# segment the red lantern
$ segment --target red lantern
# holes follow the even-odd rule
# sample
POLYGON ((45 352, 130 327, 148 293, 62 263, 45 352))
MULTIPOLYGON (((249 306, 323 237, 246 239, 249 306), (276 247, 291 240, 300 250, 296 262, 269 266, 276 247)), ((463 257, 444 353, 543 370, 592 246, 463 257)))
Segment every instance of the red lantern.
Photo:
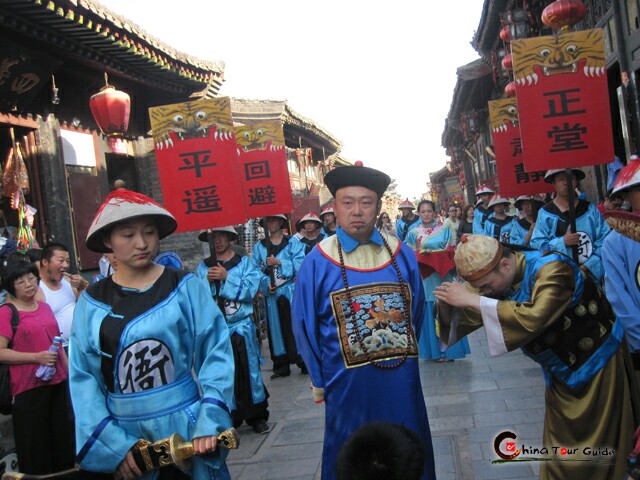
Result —
POLYGON ((118 136, 122 135, 127 131, 128 127, 130 112, 130 98, 128 94, 117 90, 112 86, 108 84, 107 74, 105 72, 105 87, 102 88, 99 93, 93 95, 90 99, 90 109, 95 120, 102 133, 108 136, 118 136))
POLYGON ((504 69, 511 70, 513 69, 513 59, 512 54, 508 53, 510 54, 505 55, 505 56, 502 61, 502 65, 504 69))
POLYGON ((510 31, 508 26, 504 26, 501 30, 499 34, 500 38, 505 42, 510 42, 510 31))
POLYGON ((506 85, 504 92, 507 97, 515 97, 516 95, 516 83, 514 82, 510 82, 510 83, 506 85))
POLYGON ((587 15, 587 8, 581 0, 557 0, 550 4, 544 9, 541 17, 544 24, 555 30, 561 29, 566 30, 578 23, 587 15))

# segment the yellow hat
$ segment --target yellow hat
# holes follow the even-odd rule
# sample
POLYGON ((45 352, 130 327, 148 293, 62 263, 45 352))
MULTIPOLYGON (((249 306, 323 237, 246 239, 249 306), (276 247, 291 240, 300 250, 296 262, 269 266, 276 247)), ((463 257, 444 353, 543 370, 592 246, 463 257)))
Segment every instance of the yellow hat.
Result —
POLYGON ((469 281, 475 281, 492 271, 499 262, 502 257, 503 247, 496 239, 483 235, 464 235, 456 249, 454 258, 457 270, 460 276, 469 281))

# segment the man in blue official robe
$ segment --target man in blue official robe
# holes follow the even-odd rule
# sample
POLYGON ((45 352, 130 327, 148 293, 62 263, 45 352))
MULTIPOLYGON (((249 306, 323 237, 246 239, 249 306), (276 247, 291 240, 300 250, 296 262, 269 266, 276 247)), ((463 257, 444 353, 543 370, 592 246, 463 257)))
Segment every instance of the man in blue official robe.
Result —
POLYGON ((336 479, 335 464, 340 448, 359 427, 373 421, 385 421, 403 425, 419 434, 426 446, 427 459, 422 479, 435 479, 435 473, 430 428, 419 375, 417 337, 423 317, 424 293, 415 255, 411 249, 396 238, 382 235, 375 227, 376 218, 381 209, 381 197, 391 180, 386 174, 361 165, 334 169, 323 180, 336 199, 335 211, 339 226, 336 234, 324 240, 307 255, 298 273, 293 300, 293 328, 299 350, 309 371, 316 401, 326 403, 325 434, 323 454, 322 480, 336 479))

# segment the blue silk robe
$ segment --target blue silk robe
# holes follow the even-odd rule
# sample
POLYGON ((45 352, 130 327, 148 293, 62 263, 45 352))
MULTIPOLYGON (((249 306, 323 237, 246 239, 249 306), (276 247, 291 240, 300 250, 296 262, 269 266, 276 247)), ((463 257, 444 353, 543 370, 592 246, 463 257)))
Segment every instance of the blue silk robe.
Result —
POLYGON ((506 243, 510 243, 510 237, 515 221, 513 217, 507 216, 507 218, 503 220, 496 219, 495 215, 488 218, 485 223, 484 231, 484 235, 494 238, 500 242, 506 243))
POLYGON ((281 265, 276 266, 274 270, 275 282, 278 287, 274 294, 269 293, 270 277, 265 273, 267 252, 262 242, 257 242, 253 249, 251 260, 261 273, 260 290, 265 296, 269 331, 271 338, 272 355, 279 356, 287 354, 278 312, 277 299, 282 295, 291 302, 292 298, 296 275, 305 257, 305 245, 296 239, 289 237, 287 246, 274 256, 281 261, 281 265))
POLYGON ((640 353, 640 243, 622 235, 613 230, 605 239, 602 251, 605 275, 606 294, 618 318, 624 326, 626 337, 631 351, 640 353))
MULTIPOLYGON (((596 206, 584 200, 579 200, 576 210, 576 230, 581 236, 579 245, 577 245, 579 257, 579 265, 585 265, 599 284, 603 281, 604 272, 601 255, 601 249, 605 238, 610 230, 596 206)), ((530 247, 540 250, 553 250, 572 257, 572 249, 565 246, 563 237, 568 228, 567 217, 567 212, 561 212, 553 202, 549 202, 539 210, 535 228, 530 241, 530 247)))
MULTIPOLYGON (((76 445, 79 463, 83 469, 99 472, 114 472, 131 447, 141 438, 154 442, 177 432, 186 439, 218 434, 232 426, 230 411, 233 399, 234 365, 228 331, 224 319, 201 280, 191 274, 166 268, 154 285, 143 291, 121 288, 109 277, 88 287, 81 295, 76 305, 70 341, 70 384, 76 419, 76 445), (114 356, 105 352, 105 335, 118 345, 114 356), (106 360, 115 366, 109 371, 110 379, 104 376, 106 360), (197 385, 193 378, 192 369, 197 377, 197 385)), ((220 449, 205 457, 194 457, 192 475, 198 479, 229 479, 224 459, 227 452, 220 449)), ((144 479, 157 478, 158 471, 143 474, 144 479)))
MULTIPOLYGON (((261 277, 261 273, 251 261, 249 257, 242 257, 239 264, 227 271, 227 279, 220 282, 220 295, 224 302, 224 314, 229 330, 229 335, 237 334, 244 337, 249 370, 250 389, 254 404, 262 403, 266 398, 265 390, 259 366, 263 363, 257 340, 255 323, 250 317, 253 313, 253 299, 257 293, 261 277)), ((214 298, 218 296, 215 283, 209 283, 207 276, 209 268, 202 260, 198 265, 194 273, 198 278, 202 279, 214 298)))
POLYGON ((416 215, 415 220, 407 222, 403 217, 397 219, 396 224, 396 237, 402 241, 406 241, 407 236, 411 229, 417 226, 421 221, 420 215, 416 215))
POLYGON ((382 242, 381 234, 374 228, 370 243, 359 244, 339 227, 336 235, 324 240, 305 258, 297 278, 293 304, 293 325, 297 343, 314 386, 323 389, 326 409, 322 480, 334 479, 336 458, 342 445, 356 429, 369 422, 378 420, 402 424, 418 433, 425 443, 427 450, 427 462, 423 479, 435 479, 432 445, 427 413, 419 376, 416 339, 423 318, 424 294, 415 255, 409 247, 391 236, 387 239, 405 282, 409 287, 410 302, 409 323, 402 313, 404 308, 396 271, 382 242), (346 293, 337 250, 338 239, 342 245, 344 262, 353 304, 346 293), (372 360, 392 365, 399 362, 409 343, 411 347, 405 362, 395 368, 385 369, 372 365, 372 360))
POLYGON ((494 212, 481 206, 475 208, 473 223, 473 234, 478 234, 485 235, 484 229, 486 220, 494 215, 494 212))
POLYGON ((519 245, 529 247, 531 242, 525 242, 526 235, 528 234, 531 224, 524 218, 517 218, 519 219, 514 219, 510 234, 509 243, 513 245, 519 245))

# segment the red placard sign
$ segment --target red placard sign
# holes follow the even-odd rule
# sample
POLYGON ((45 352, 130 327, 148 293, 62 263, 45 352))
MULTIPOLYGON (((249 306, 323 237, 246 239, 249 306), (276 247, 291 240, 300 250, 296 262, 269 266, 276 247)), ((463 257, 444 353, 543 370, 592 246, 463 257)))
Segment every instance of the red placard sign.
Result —
POLYGON ((177 233, 246 222, 247 218, 244 206, 237 193, 243 191, 232 121, 229 97, 221 97, 150 108, 150 116, 164 205, 176 218, 178 225, 177 233))
POLYGON ((517 99, 525 170, 529 172, 534 171, 610 163, 614 157, 603 35, 602 29, 595 29, 513 41, 512 46, 517 99))
POLYGON ((237 144, 240 167, 242 173, 243 199, 248 216, 252 218, 262 217, 274 214, 288 214, 293 209, 292 194, 289 178, 282 122, 275 120, 251 121, 235 122, 235 139, 237 144))
POLYGON ((545 170, 528 172, 524 169, 522 148, 519 127, 517 103, 515 98, 506 98, 488 102, 491 128, 493 138, 500 189, 500 194, 504 197, 516 197, 522 195, 530 195, 553 191, 553 185, 544 182, 545 170))

